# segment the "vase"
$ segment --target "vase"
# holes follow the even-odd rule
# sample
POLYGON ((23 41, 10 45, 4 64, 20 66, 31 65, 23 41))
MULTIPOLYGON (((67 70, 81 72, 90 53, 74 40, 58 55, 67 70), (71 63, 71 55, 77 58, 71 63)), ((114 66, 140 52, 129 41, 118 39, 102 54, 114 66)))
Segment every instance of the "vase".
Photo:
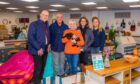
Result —
POLYGON ((105 56, 104 65, 106 67, 110 67, 110 65, 109 56, 105 56))

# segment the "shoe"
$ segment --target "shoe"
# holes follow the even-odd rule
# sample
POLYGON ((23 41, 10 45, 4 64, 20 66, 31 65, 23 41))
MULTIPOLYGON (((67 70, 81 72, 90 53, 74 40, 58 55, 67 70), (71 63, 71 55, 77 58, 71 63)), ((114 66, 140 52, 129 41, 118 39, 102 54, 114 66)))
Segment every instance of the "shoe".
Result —
POLYGON ((66 74, 62 74, 64 75, 59 75, 59 77, 63 78, 67 76, 66 74))

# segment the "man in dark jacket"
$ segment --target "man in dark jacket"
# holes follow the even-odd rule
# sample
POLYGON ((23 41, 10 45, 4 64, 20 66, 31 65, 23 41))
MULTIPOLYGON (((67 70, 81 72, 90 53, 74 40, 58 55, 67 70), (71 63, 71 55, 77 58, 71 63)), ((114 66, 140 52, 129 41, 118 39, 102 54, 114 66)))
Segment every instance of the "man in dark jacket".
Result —
POLYGON ((50 28, 51 42, 51 48, 53 56, 53 64, 55 76, 56 75, 64 76, 64 67, 65 61, 64 48, 64 44, 62 43, 62 39, 61 41, 64 32, 68 27, 63 21, 63 14, 61 13, 57 13, 56 16, 56 21, 52 24, 51 24, 50 28), (59 68, 58 67, 60 63, 60 70, 58 70, 59 68))
POLYGON ((49 45, 50 39, 50 34, 49 30, 48 23, 49 12, 47 10, 43 10, 40 15, 40 19, 38 19, 38 20, 31 23, 28 31, 28 43, 29 53, 31 53, 33 55, 35 64, 34 73, 33 80, 32 78, 33 84, 40 84, 42 77, 46 61, 47 57, 47 53, 50 49, 49 45))

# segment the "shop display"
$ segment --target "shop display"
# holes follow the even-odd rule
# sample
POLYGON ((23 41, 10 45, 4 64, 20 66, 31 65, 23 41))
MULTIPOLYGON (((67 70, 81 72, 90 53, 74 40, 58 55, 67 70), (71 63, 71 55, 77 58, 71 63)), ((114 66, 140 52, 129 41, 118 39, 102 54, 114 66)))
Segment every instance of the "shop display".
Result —
POLYGON ((4 46, 1 46, 0 49, 0 54, 1 52, 0 57, 0 62, 5 62, 6 61, 11 57, 12 53, 8 53, 12 50, 13 52, 13 50, 18 51, 16 50, 21 50, 25 49, 27 44, 26 41, 27 40, 5 40, 1 43, 4 43, 4 46))
POLYGON ((22 47, 26 48, 27 43, 26 40, 5 40, 2 42, 4 42, 6 47, 22 47))
POLYGON ((6 29, 5 25, 0 25, 0 40, 8 40, 9 36, 8 34, 8 30, 6 29))
POLYGON ((116 52, 124 54, 130 54, 134 51, 133 50, 136 46, 136 42, 132 36, 118 36, 120 37, 116 37, 116 39, 118 42, 119 43, 117 48, 116 51, 116 52))
POLYGON ((124 57, 125 61, 126 61, 130 63, 134 63, 138 61, 138 56, 130 55, 125 55, 124 57))

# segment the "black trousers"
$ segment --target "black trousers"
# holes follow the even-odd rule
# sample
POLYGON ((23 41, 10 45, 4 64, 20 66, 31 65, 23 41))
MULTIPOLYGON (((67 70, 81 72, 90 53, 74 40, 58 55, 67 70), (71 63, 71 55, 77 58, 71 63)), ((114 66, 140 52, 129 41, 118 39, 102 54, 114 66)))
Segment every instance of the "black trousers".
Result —
POLYGON ((47 51, 43 56, 33 55, 35 65, 34 66, 34 70, 33 79, 32 80, 33 84, 40 84, 41 82, 41 80, 43 76, 45 66, 47 58, 47 53, 48 55, 47 51))
POLYGON ((80 63, 86 65, 91 65, 92 63, 92 59, 91 52, 81 52, 79 56, 80 63))

